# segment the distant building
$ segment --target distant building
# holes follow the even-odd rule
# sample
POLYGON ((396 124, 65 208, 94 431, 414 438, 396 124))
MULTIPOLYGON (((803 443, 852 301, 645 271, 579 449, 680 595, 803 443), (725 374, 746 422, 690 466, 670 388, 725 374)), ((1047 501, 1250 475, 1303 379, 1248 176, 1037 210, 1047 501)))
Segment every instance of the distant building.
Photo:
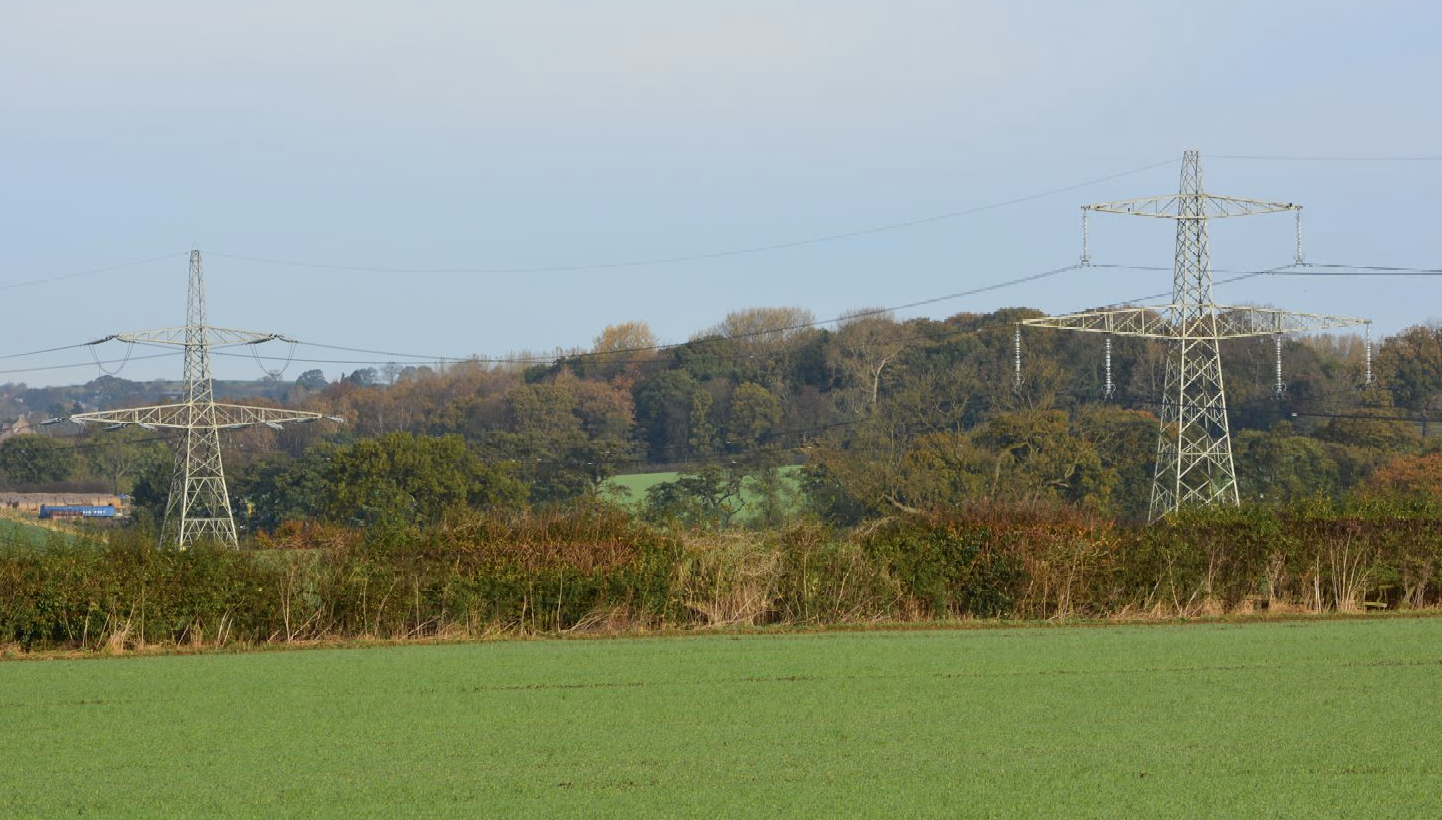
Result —
POLYGON ((41 506, 114 507, 117 512, 124 512, 128 506, 128 497, 102 493, 26 493, 0 492, 0 509, 7 509, 38 513, 41 506))
POLYGON ((0 423, 0 442, 16 435, 29 434, 37 432, 35 428, 30 423, 27 416, 22 415, 14 423, 0 423))

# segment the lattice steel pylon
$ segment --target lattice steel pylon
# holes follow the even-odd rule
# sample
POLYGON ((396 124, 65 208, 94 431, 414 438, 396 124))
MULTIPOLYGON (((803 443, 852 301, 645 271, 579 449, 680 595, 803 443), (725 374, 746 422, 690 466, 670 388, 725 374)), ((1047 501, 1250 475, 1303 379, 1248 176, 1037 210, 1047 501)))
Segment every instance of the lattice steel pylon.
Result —
POLYGON ((274 340, 293 341, 279 334, 254 332, 215 327, 207 324, 202 258, 199 250, 191 251, 185 326, 118 334, 108 337, 129 343, 181 346, 184 353, 184 401, 174 404, 76 414, 69 418, 76 423, 103 423, 114 426, 135 425, 148 429, 178 430, 181 440, 177 447, 173 477, 160 539, 183 549, 199 541, 212 541, 234 548, 239 543, 223 468, 219 431, 262 425, 278 428, 285 422, 314 422, 324 418, 344 420, 312 412, 215 403, 210 354, 211 345, 253 345, 274 340))
MULTIPOLYGON (((1251 307, 1218 305, 1213 301, 1208 228, 1211 219, 1290 211, 1301 213, 1298 205, 1213 195, 1205 193, 1199 152, 1192 150, 1183 155, 1179 193, 1083 206, 1083 220, 1092 211, 1172 219, 1177 223, 1172 303, 1164 305, 1116 308, 1025 320, 1020 325, 1168 340, 1169 344, 1149 516, 1153 521, 1179 508, 1193 505, 1240 504, 1232 453, 1219 345, 1222 339, 1259 336, 1365 325, 1366 320, 1251 307)), ((1088 264, 1090 252, 1084 229, 1083 264, 1088 264)), ((1299 221, 1297 263, 1302 259, 1299 221)))

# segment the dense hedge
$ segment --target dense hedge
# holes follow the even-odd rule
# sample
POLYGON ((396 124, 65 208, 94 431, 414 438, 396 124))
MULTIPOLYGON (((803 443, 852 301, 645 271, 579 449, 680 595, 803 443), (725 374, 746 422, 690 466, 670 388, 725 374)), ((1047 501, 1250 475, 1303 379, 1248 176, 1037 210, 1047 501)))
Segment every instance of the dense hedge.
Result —
POLYGON ((1150 527, 1121 526, 1068 508, 977 508, 944 515, 896 517, 845 533, 804 525, 777 532, 701 533, 656 529, 604 508, 551 516, 469 517, 426 530, 289 525, 243 552, 201 546, 182 552, 154 549, 152 535, 139 529, 114 532, 106 546, 0 544, 0 644, 121 648, 149 643, 223 644, 365 637, 477 636, 499 632, 631 629, 770 623, 820 623, 965 617, 1176 617, 1260 609, 1345 610, 1436 606, 1442 586, 1442 511, 1398 503, 1321 501, 1282 509, 1254 507, 1187 513, 1150 527))

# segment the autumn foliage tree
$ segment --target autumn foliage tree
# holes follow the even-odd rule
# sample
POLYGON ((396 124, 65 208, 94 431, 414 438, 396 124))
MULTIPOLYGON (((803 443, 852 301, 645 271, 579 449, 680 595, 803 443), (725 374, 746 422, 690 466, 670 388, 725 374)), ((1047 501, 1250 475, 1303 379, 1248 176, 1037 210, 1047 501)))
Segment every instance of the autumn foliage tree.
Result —
POLYGON ((1420 501, 1435 502, 1442 501, 1442 451, 1421 455, 1400 456, 1379 466, 1363 484, 1362 494, 1372 496, 1391 496, 1420 501))

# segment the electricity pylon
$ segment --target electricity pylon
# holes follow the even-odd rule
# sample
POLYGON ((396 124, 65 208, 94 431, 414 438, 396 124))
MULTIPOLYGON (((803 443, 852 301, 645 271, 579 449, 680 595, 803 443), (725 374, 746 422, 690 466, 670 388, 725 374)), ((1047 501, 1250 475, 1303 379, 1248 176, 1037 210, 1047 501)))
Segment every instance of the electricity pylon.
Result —
POLYGON ((219 432, 262 424, 277 429, 285 422, 311 423, 324 418, 321 413, 215 403, 210 354, 211 345, 254 345, 274 340, 292 341, 284 336, 208 326, 206 319, 203 269, 200 251, 191 250, 186 322, 184 326, 117 334, 108 338, 130 343, 179 346, 183 348, 185 401, 174 404, 77 414, 70 417, 75 423, 104 423, 113 427, 136 425, 146 429, 180 430, 172 482, 161 532, 162 543, 170 540, 180 550, 198 541, 209 540, 235 548, 239 543, 224 475, 219 432))
MULTIPOLYGON (((1208 229, 1210 219, 1301 210, 1297 205, 1207 194, 1204 190, 1199 151, 1184 153, 1178 193, 1083 206, 1083 218, 1092 211, 1172 219, 1176 222, 1173 298, 1170 304, 1097 310, 1021 321, 1021 325, 1168 340, 1169 345, 1149 517, 1155 520, 1180 507, 1193 505, 1240 504, 1231 446, 1219 345, 1221 339, 1266 336, 1369 324, 1365 320, 1244 306, 1222 306, 1213 301, 1208 229)), ((1089 262, 1084 230, 1083 265, 1089 262)), ((1297 258, 1301 262, 1300 221, 1297 258)))

